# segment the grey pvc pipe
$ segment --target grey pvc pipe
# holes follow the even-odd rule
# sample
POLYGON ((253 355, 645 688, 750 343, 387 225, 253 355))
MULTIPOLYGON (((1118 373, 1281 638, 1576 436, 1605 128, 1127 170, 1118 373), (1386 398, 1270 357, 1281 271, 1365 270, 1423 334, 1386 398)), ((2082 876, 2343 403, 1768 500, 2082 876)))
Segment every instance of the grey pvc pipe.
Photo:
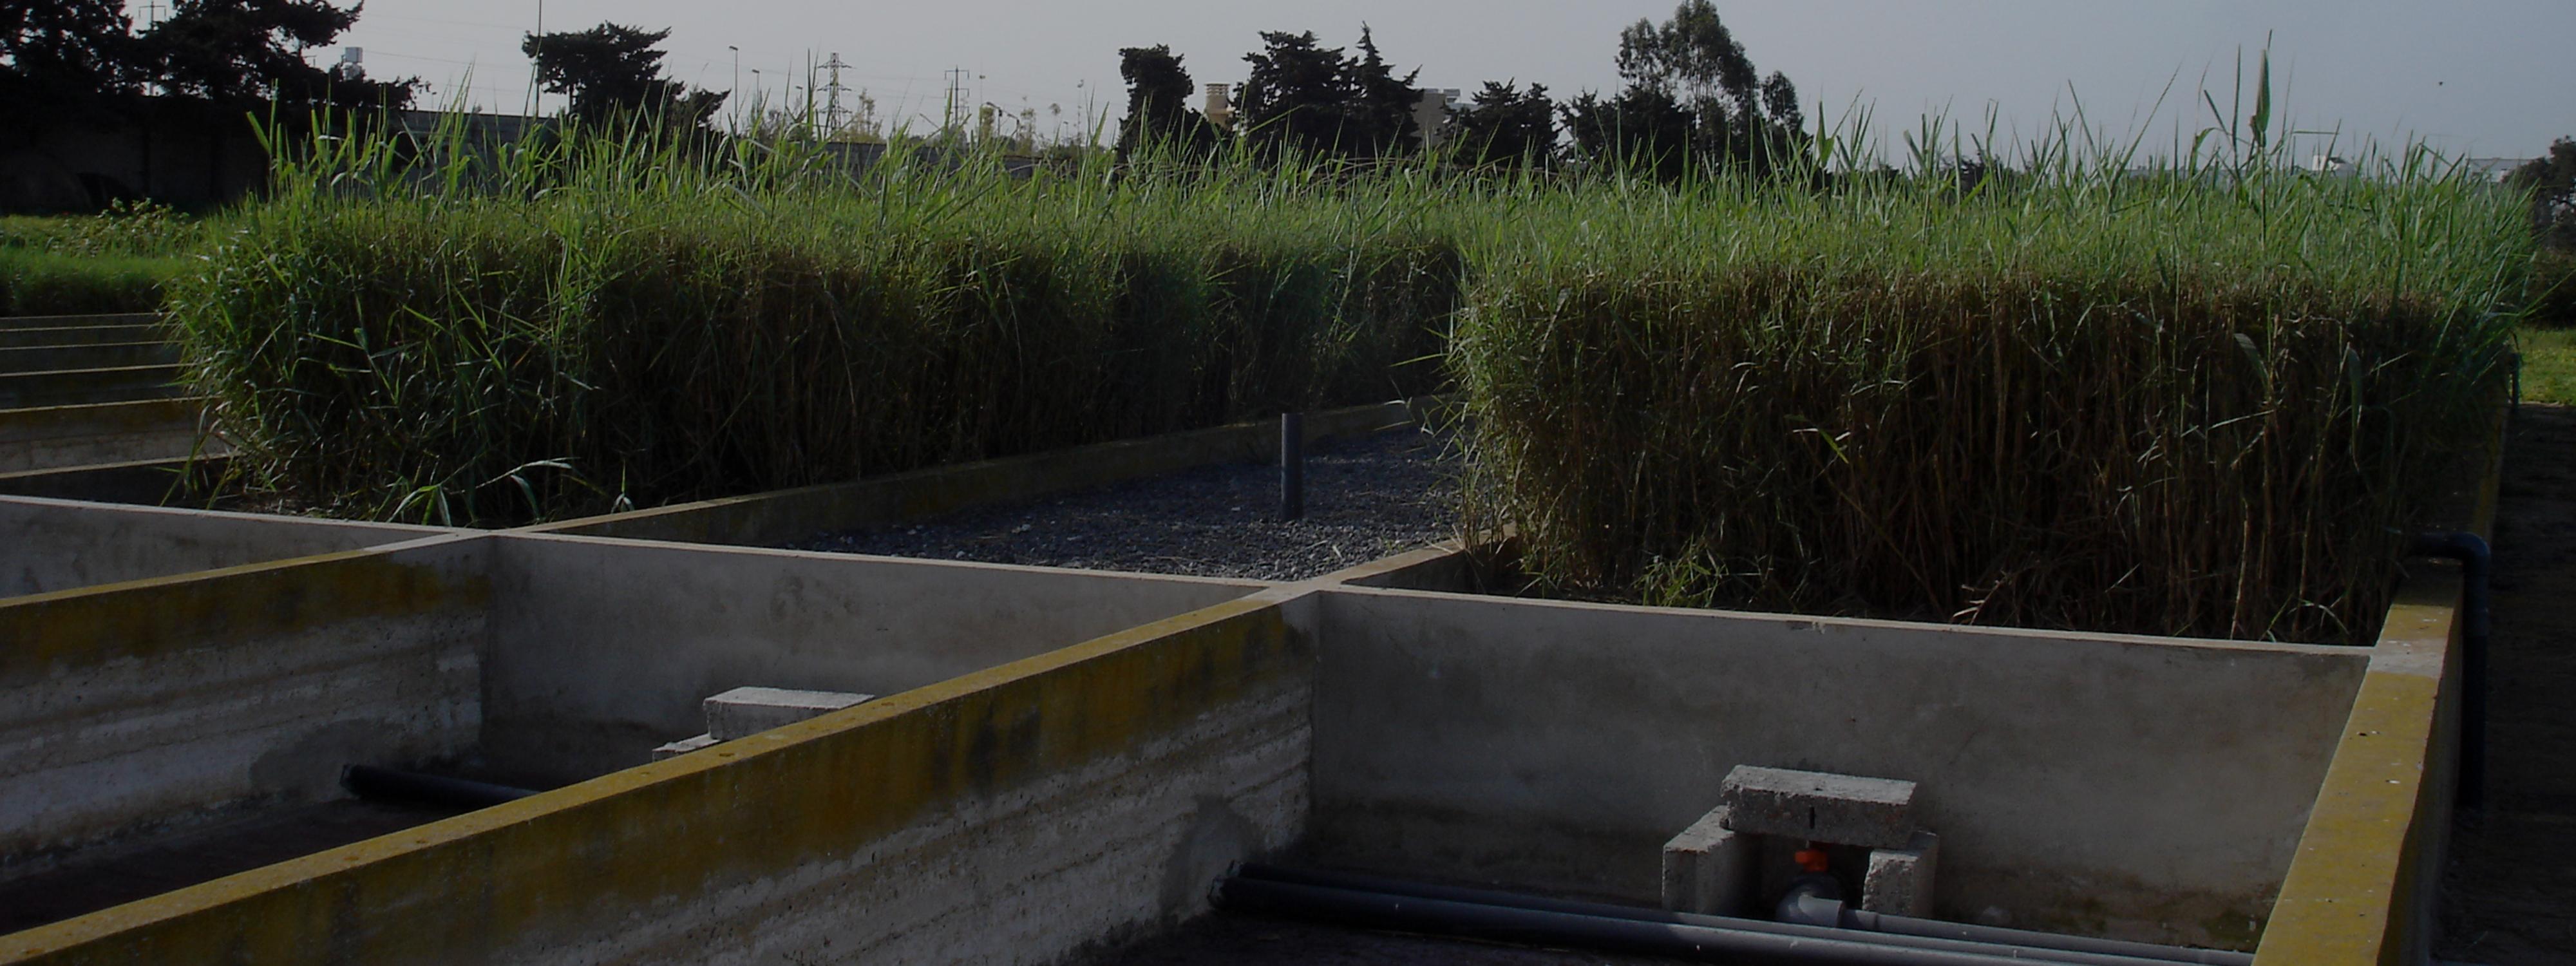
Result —
POLYGON ((1992 953, 2001 948, 2020 961, 2112 966, 2153 963, 2181 963, 2205 966, 2251 966, 2251 954, 2088 938, 1910 918, 1840 909, 1840 928, 1706 915, 1430 884, 1354 873, 1289 868, 1262 864, 1244 864, 1235 871, 1239 877, 1365 892, 1377 892, 1442 900, 1674 924, 1950 950, 1992 953), (1855 930, 1870 930, 1868 935, 1852 937, 1855 930))
POLYGON ((2202 966, 2253 966, 2253 954, 2222 950, 2199 949, 2067 935, 1925 919, 1845 909, 1845 921, 1850 927, 1888 934, 1952 939, 2017 946, 2046 946, 2053 949, 2088 952, 2202 966))

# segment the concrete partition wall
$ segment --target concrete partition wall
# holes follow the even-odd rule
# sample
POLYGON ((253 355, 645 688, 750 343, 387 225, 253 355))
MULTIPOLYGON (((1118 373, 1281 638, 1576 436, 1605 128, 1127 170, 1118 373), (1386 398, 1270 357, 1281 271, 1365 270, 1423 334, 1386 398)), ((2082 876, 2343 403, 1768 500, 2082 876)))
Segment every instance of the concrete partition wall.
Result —
POLYGON ((0 963, 256 962, 263 965, 466 963, 1043 963, 1202 912, 1209 886, 1231 863, 1286 847, 1305 818, 1314 664, 1311 642, 1290 619, 1311 602, 1277 590, 840 711, 709 749, 410 830, 7 937, 0 963))
POLYGON ((479 714, 478 660, 488 595, 482 539, 448 536, 385 552, 370 551, 0 601, 0 876, 40 871, 66 851, 262 802, 336 797, 337 772, 348 762, 400 764, 458 754, 471 747, 479 714))
POLYGON ((1471 879, 1655 902, 1660 844, 1715 806, 1722 777, 1739 763, 1916 780, 1921 824, 1942 836, 1938 914, 1966 919, 2000 909, 2018 926, 2171 942, 2250 947, 2279 888, 2368 658, 2355 648, 2205 642, 1593 605, 1352 589, 1324 592, 1319 610, 1313 847, 1320 861, 1423 877, 1471 879))
POLYGON ((1254 593, 1266 584, 1199 579, 551 536, 511 535, 496 538, 493 650, 486 677, 484 756, 499 770, 572 780, 644 763, 652 747, 705 731, 700 702, 709 695, 746 685, 890 695, 1254 593))
POLYGON ((376 546, 451 532, 432 528, 223 512, 105 504, 0 495, 0 598, 165 576, 376 546))

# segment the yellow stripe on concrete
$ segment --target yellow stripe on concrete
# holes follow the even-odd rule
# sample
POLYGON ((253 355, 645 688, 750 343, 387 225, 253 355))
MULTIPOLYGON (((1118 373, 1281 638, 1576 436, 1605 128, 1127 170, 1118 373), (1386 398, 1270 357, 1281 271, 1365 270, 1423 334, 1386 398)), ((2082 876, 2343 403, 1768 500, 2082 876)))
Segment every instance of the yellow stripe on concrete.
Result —
POLYGON ((488 600, 492 587, 478 565, 455 566, 445 557, 418 558, 405 550, 482 539, 479 535, 431 536, 418 541, 198 572, 0 599, 0 681, 38 679, 67 670, 205 647, 219 647, 338 622, 420 614, 446 607, 481 608, 488 600))
POLYGON ((2447 822, 2450 772, 2443 764, 2452 712, 2444 677, 2461 582, 2455 575, 2409 581, 2391 615, 2370 672, 2366 676, 2256 954, 2256 966, 2351 966, 2406 962, 2418 913, 2416 863, 2432 824, 2447 822))
POLYGON ((972 796, 990 796, 1082 765, 1130 754, 1144 743, 1186 729, 1229 702, 1311 686, 1312 647, 1288 626, 1275 596, 1262 594, 847 709, 701 752, 632 769, 484 810, 0 938, 0 963, 86 964, 191 962, 312 963, 412 963, 482 961, 592 940, 642 916, 674 915, 703 896, 808 863, 849 857, 972 796))

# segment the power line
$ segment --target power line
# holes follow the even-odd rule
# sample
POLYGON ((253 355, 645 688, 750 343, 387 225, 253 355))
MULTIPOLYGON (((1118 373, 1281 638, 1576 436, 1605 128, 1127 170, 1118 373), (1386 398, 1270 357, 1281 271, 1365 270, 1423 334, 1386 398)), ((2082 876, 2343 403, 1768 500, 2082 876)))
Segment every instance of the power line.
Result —
POLYGON ((841 96, 847 89, 841 82, 841 71, 851 66, 843 62, 838 53, 834 52, 829 61, 819 66, 830 71, 830 82, 824 89, 826 93, 825 123, 827 131, 836 133, 841 130, 844 120, 841 96))

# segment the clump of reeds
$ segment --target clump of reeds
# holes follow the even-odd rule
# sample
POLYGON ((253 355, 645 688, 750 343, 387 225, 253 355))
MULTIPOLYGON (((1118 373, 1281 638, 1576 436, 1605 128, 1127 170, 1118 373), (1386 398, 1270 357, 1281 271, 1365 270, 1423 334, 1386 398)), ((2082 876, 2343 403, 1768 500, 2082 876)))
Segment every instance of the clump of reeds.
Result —
POLYGON ((1413 226, 1400 196, 1361 204, 1288 174, 1210 165, 1114 171, 1104 162, 1014 178, 992 157, 898 146, 873 167, 845 167, 820 146, 673 139, 634 129, 561 132, 496 149, 453 136, 402 148, 351 139, 279 151, 276 196, 236 216, 201 274, 180 285, 171 315, 226 427, 272 484, 305 501, 355 515, 500 522, 840 480, 937 463, 1101 441, 1419 392, 1437 378, 1438 333, 1460 290, 1455 245, 1413 226))
POLYGON ((1828 192, 1719 181, 1674 189, 1595 187, 1530 201, 1514 220, 1519 232, 1470 247, 1475 273, 1450 357, 1468 400, 1481 515, 1516 527, 1528 569, 1561 591, 1679 604, 2294 641, 2367 641, 2387 601, 2399 545, 2468 445, 2485 443, 2529 246, 2516 199, 2410 154, 2366 177, 2314 176, 2255 157, 2133 171, 2126 158, 2082 159, 2056 153, 2011 183, 1966 189, 1929 166, 1912 178, 1854 179, 1828 192))

